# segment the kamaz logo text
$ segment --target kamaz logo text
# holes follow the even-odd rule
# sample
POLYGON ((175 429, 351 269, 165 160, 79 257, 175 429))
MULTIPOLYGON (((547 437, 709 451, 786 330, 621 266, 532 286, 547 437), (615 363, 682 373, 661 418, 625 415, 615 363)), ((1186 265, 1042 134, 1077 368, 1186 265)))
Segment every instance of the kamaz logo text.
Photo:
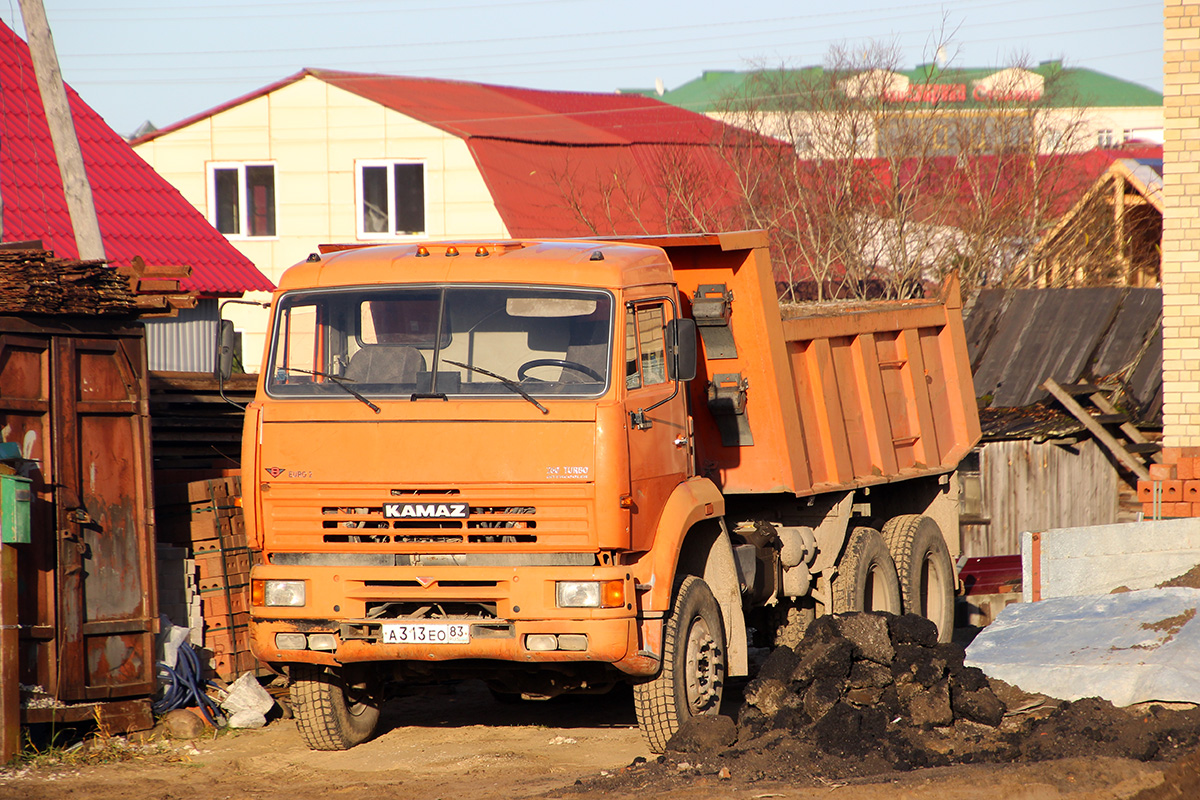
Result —
POLYGON ((466 519, 469 515, 469 504, 465 503, 384 503, 383 508, 385 518, 437 518, 466 519))

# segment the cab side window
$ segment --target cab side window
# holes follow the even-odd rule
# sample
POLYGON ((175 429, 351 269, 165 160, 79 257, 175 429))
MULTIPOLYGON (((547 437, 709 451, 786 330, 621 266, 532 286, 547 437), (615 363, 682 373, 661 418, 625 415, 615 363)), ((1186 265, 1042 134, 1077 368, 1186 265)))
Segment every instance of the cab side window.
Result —
POLYGON ((632 389, 666 383, 665 315, 662 303, 635 306, 626 319, 626 388, 632 389))

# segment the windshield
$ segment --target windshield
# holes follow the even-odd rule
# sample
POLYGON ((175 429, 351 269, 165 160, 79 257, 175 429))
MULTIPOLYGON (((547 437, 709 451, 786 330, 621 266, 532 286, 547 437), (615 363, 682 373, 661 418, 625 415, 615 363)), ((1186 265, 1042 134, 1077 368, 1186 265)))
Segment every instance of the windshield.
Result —
POLYGON ((268 370, 267 392, 273 396, 324 396, 346 398, 348 387, 367 398, 401 395, 530 397, 534 396, 599 396, 608 386, 611 360, 612 298, 606 291, 508 287, 453 287, 377 288, 288 293, 278 302, 268 370))

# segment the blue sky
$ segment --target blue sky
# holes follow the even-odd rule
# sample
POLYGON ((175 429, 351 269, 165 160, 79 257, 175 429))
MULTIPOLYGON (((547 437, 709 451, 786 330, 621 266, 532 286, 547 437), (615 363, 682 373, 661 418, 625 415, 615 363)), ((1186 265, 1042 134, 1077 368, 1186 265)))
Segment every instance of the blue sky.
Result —
MULTIPOLYGON (((657 78, 673 89, 706 71, 820 64, 832 45, 856 47, 871 41, 897 44, 911 66, 933 59, 933 46, 943 40, 955 66, 988 66, 1062 59, 1066 65, 1091 68, 1162 91, 1163 3, 1104 0, 964 0, 936 3, 911 0, 844 0, 827 4, 797 0, 415 0, 406 3, 393 0, 110 0, 44 0, 65 78, 118 132, 129 133, 146 119, 163 126, 311 66, 485 82, 550 89, 609 92, 619 88, 653 87, 657 78)), ((16 0, 9 0, 0 18, 24 37, 16 0)))

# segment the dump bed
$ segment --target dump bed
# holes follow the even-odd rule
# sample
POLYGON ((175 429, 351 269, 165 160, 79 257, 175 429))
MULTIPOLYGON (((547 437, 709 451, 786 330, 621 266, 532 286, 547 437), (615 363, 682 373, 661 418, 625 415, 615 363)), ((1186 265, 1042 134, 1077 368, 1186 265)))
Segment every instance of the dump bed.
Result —
POLYGON ((698 472, 714 479, 726 493, 788 492, 802 496, 952 471, 979 438, 980 430, 967 354, 957 282, 953 278, 939 300, 809 304, 779 309, 764 233, 743 233, 643 239, 667 249, 688 312, 696 319, 701 336, 700 372, 690 388, 698 472))

